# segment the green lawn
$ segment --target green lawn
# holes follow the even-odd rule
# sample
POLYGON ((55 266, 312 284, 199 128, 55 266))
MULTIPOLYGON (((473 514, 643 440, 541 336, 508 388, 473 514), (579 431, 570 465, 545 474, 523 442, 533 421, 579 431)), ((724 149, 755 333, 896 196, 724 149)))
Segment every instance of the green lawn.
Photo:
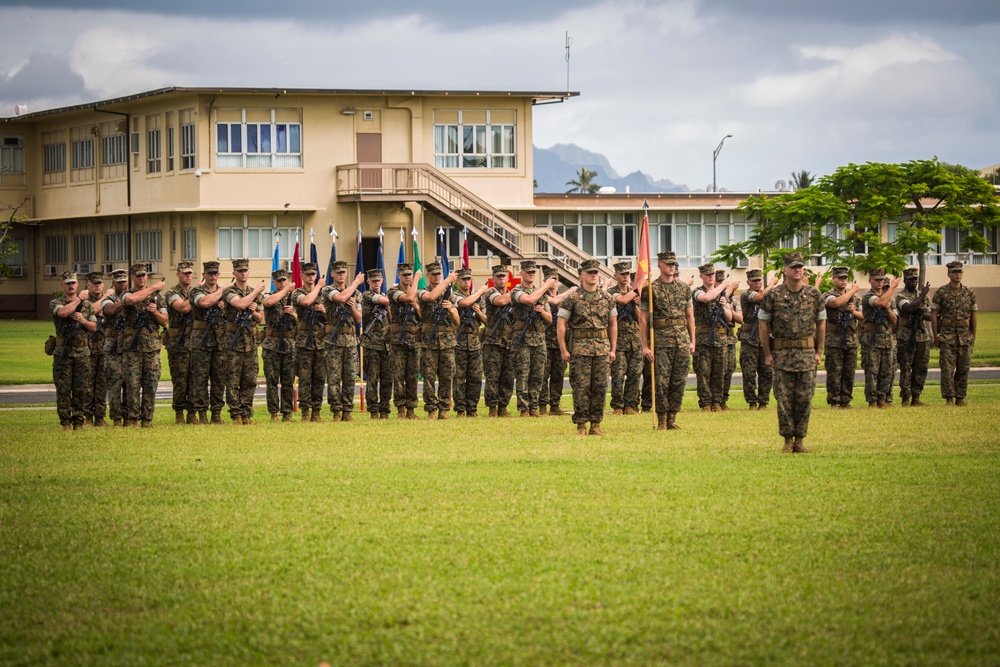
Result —
MULTIPOLYGON (((0 384, 28 384, 51 383, 51 359, 43 353, 43 344, 46 338, 55 331, 51 322, 15 320, 0 320, 0 357, 6 361, 0 366, 0 384)), ((1000 312, 979 314, 978 338, 972 360, 973 366, 1000 366, 1000 312)), ((162 362, 162 381, 170 380, 166 351, 161 352, 162 362)), ((938 350, 931 350, 931 367, 938 367, 938 350)), ((259 376, 263 377, 263 367, 261 363, 259 376)))
POLYGON ((775 412, 700 414, 689 391, 679 432, 655 433, 649 416, 607 418, 604 438, 573 436, 569 419, 452 421, 261 424, 254 427, 168 426, 169 410, 159 410, 154 431, 104 429, 62 433, 51 409, 0 412, 0 665, 161 665, 388 664, 983 665, 1000 663, 1000 439, 995 435, 1000 386, 972 385, 969 408, 828 411, 818 393, 806 455, 780 455, 775 412))

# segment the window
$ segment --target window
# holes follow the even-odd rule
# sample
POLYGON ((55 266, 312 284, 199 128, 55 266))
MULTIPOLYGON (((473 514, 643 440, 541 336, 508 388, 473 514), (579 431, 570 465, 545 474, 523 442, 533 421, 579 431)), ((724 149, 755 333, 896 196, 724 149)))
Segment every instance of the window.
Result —
POLYGON ((73 235, 73 258, 75 263, 92 263, 96 262, 96 236, 92 234, 87 235, 73 235))
POLYGON ((7 185, 15 186, 24 184, 24 142, 22 137, 16 136, 0 138, 0 186, 7 185))
POLYGON ((13 245, 13 250, 6 260, 9 266, 22 266, 26 264, 26 240, 22 237, 13 237, 11 241, 13 245))
POLYGON ((135 261, 157 261, 161 260, 162 254, 162 231, 158 229, 152 229, 135 232, 135 261))
POLYGON ((110 232, 104 234, 104 244, 103 261, 110 262, 119 262, 128 261, 128 246, 129 248, 128 234, 124 232, 110 232))
POLYGON ((92 126, 72 128, 70 132, 71 167, 71 182, 91 181, 94 177, 95 153, 95 144, 94 135, 97 129, 92 126))
MULTIPOLYGON (((217 114, 216 131, 216 146, 218 167, 255 168, 302 168, 302 130, 300 109, 220 109, 217 114)), ((192 125, 191 136, 192 167, 193 163, 193 144, 194 134, 192 125)))
POLYGON ((160 173, 162 168, 162 145, 160 123, 160 115, 151 115, 146 117, 146 133, 147 143, 146 150, 147 174, 151 174, 160 173))
POLYGON ((195 126, 193 123, 193 111, 189 109, 180 111, 181 129, 181 159, 180 170, 195 169, 195 126))
POLYGON ((181 256, 183 260, 193 260, 197 258, 197 237, 196 228, 184 228, 182 231, 182 249, 181 256))
POLYGON ((67 251, 67 238, 64 236, 47 236, 45 239, 45 263, 53 265, 60 264, 65 264, 68 262, 67 251))
POLYGON ((244 258, 243 245, 244 230, 241 226, 237 228, 218 228, 218 257, 220 260, 225 259, 244 258))
POLYGON ((111 121, 100 124, 101 146, 101 179, 125 178, 128 158, 128 137, 126 133, 126 125, 124 121, 111 121))
POLYGON ((175 162, 175 129, 171 126, 167 126, 167 148, 166 167, 166 171, 173 171, 175 162))
POLYGON ((513 168, 517 167, 516 150, 516 113, 512 110, 474 111, 435 110, 434 141, 435 166, 439 168, 513 168))
MULTIPOLYGON (((449 260, 453 261, 455 267, 461 267, 461 262, 463 239, 462 230, 454 227, 448 226, 445 231, 446 244, 449 260)), ((469 257, 486 257, 488 250, 485 246, 481 246, 476 242, 472 236, 469 236, 469 257)), ((435 242, 435 253, 437 247, 435 242)))
POLYGON ((302 228, 293 227, 253 227, 219 227, 218 232, 218 259, 261 259, 272 260, 277 232, 280 243, 279 260, 290 260, 294 257, 295 238, 300 239, 300 261, 308 261, 308 244, 301 241, 304 237, 302 228))
POLYGON ((65 183, 66 159, 66 142, 65 131, 42 133, 43 181, 43 185, 49 185, 65 183))

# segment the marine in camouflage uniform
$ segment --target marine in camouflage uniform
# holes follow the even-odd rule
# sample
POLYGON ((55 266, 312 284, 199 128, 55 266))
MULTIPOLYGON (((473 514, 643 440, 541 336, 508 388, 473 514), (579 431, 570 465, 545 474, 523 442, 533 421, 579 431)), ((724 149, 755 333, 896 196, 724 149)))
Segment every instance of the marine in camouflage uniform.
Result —
POLYGON ((366 396, 368 403, 368 409, 372 419, 389 419, 392 392, 393 372, 388 340, 389 323, 388 318, 389 301, 387 296, 381 292, 383 277, 381 269, 371 269, 367 271, 368 289, 361 296, 363 326, 361 340, 364 358, 364 372, 366 376, 366 396))
POLYGON ((294 289, 294 284, 288 277, 287 270, 279 269, 272 272, 272 280, 275 286, 275 291, 267 295, 263 302, 265 334, 262 344, 262 351, 266 388, 266 405, 272 421, 291 421, 294 408, 295 348, 295 332, 297 321, 295 310, 291 303, 291 294, 294 289))
POLYGON ((758 315, 760 303, 768 291, 778 283, 775 276, 767 287, 763 286, 762 270, 754 268, 747 271, 748 289, 740 295, 739 299, 743 316, 743 323, 739 331, 740 348, 739 359, 742 376, 743 392, 749 410, 765 409, 769 402, 773 379, 773 369, 765 363, 760 340, 758 315))
POLYGON ((592 259, 580 263, 581 289, 561 300, 558 312, 557 335, 563 360, 569 362, 574 411, 571 419, 577 426, 577 435, 588 434, 586 423, 590 423, 589 435, 604 435, 600 426, 604 413, 609 375, 609 361, 615 360, 618 323, 615 299, 599 287, 599 261, 592 259), (572 331, 572 343, 567 345, 567 330, 572 331))
POLYGON ((933 344, 940 349, 941 392, 948 405, 964 406, 967 392, 968 377, 977 328, 977 306, 975 293, 961 283, 963 275, 963 266, 961 262, 952 262, 947 265, 949 284, 940 287, 934 294, 931 305, 933 344))
MULTIPOLYGON (((728 410, 728 403, 733 375, 736 369, 736 348, 738 340, 737 324, 743 325, 743 317, 741 299, 732 297, 739 284, 738 281, 732 281, 724 294, 727 302, 731 308, 732 322, 727 334, 726 343, 726 359, 723 380, 722 399, 721 410, 728 410)), ((716 284, 720 284, 727 279, 727 273, 723 270, 716 270, 716 284)))
POLYGON ((492 274, 494 286, 488 290, 485 296, 487 318, 483 351, 483 359, 485 382, 484 398, 491 417, 510 417, 508 406, 514 389, 517 352, 511 345, 513 326, 511 295, 507 288, 508 268, 498 265, 493 267, 492 274))
POLYGON ((122 427, 125 415, 124 378, 124 353, 122 341, 125 329, 125 319, 122 310, 121 297, 127 289, 128 275, 127 270, 117 270, 112 273, 113 292, 103 298, 100 308, 105 318, 105 330, 106 334, 104 346, 108 396, 109 416, 114 427, 122 427))
POLYGON ((483 384, 483 364, 482 325, 486 322, 484 293, 490 288, 484 283, 476 292, 472 291, 472 271, 464 268, 457 271, 458 280, 455 289, 459 319, 459 328, 456 334, 455 359, 454 404, 457 417, 476 417, 483 384))
POLYGON ((365 280, 365 273, 358 273, 351 284, 347 283, 347 261, 336 261, 332 266, 334 284, 324 287, 320 292, 323 304, 328 315, 326 328, 327 370, 327 395, 333 421, 351 421, 354 404, 354 389, 358 374, 358 341, 356 326, 361 323, 360 294, 357 290, 365 280))
POLYGON ((856 296, 860 286, 855 280, 848 289, 847 284, 849 272, 847 267, 836 266, 831 269, 833 289, 822 294, 826 310, 825 361, 827 402, 832 408, 847 409, 851 407, 857 362, 859 341, 858 332, 859 321, 863 319, 860 297, 856 296))
POLYGON ((711 264, 705 264, 698 267, 703 284, 692 292, 696 330, 696 345, 694 368, 697 379, 698 406, 704 411, 722 411, 723 392, 729 324, 732 320, 732 312, 724 292, 729 285, 728 281, 715 285, 715 267, 711 264))
POLYGON ((695 328, 692 295, 690 287, 676 278, 678 265, 674 252, 666 251, 658 254, 659 278, 643 288, 640 301, 639 331, 644 357, 652 362, 652 369, 655 385, 655 407, 658 421, 657 430, 675 430, 681 428, 676 423, 676 415, 681 409, 691 357, 694 352, 695 328), (652 342, 649 337, 650 329, 653 333, 652 342), (652 309, 650 312, 650 298, 652 298, 652 309))
POLYGON ((420 355, 420 312, 417 296, 417 285, 420 277, 414 273, 412 263, 401 263, 396 266, 400 283, 389 288, 387 294, 390 304, 390 320, 389 339, 394 377, 393 402, 398 411, 398 418, 416 419, 418 371, 420 355))
POLYGON ((611 381, 611 404, 614 414, 637 414, 639 405, 639 389, 644 360, 639 332, 638 314, 640 286, 633 287, 629 282, 632 266, 630 262, 619 262, 614 265, 616 284, 606 292, 614 300, 617 314, 617 339, 616 356, 610 367, 611 381))
POLYGON ((91 272, 87 277, 88 282, 87 289, 89 304, 96 318, 96 330, 89 335, 91 359, 90 367, 91 387, 87 394, 87 402, 84 407, 85 423, 100 427, 106 427, 110 425, 104 418, 107 411, 107 382, 106 355, 104 347, 107 336, 106 323, 102 308, 103 296, 103 275, 99 272, 91 272))
POLYGON ((887 291, 884 286, 885 276, 883 269, 873 269, 869 274, 871 289, 862 298, 862 310, 865 320, 864 329, 861 340, 862 365, 865 377, 865 398, 870 408, 891 408, 893 383, 895 371, 895 337, 893 332, 897 319, 893 305, 892 296, 899 282, 898 278, 893 280, 887 291))
POLYGON ((63 430, 83 429, 85 425, 85 407, 91 387, 91 368, 90 335, 97 330, 97 321, 87 294, 77 295, 78 280, 75 273, 67 271, 61 275, 63 294, 49 302, 55 328, 56 345, 53 354, 53 381, 56 387, 57 413, 63 430))
POLYGON ((189 393, 191 369, 190 362, 191 353, 187 343, 193 332, 193 319, 189 297, 193 273, 193 262, 183 261, 177 264, 177 274, 178 284, 166 291, 164 295, 168 310, 168 324, 166 345, 172 386, 172 407, 175 412, 175 424, 185 424, 184 410, 187 410, 187 423, 196 424, 197 418, 189 393))
POLYGON ((904 408, 911 405, 917 407, 926 405, 920 399, 926 379, 929 364, 931 333, 930 329, 931 311, 928 295, 930 284, 925 284, 923 288, 917 289, 919 270, 915 268, 906 268, 903 273, 904 289, 895 295, 894 305, 899 317, 896 335, 896 357, 900 372, 899 385, 901 404, 904 408))
POLYGON ((227 401, 233 423, 237 425, 253 425, 253 400, 257 385, 257 378, 259 371, 257 327, 263 320, 262 293, 268 283, 262 279, 254 288, 248 285, 249 263, 247 259, 237 259, 233 261, 234 282, 223 290, 222 300, 225 304, 226 331, 224 354, 227 371, 227 401))
POLYGON ((808 453, 803 442, 808 433, 811 405, 815 390, 816 371, 820 360, 825 332, 826 311, 820 292, 806 282, 803 256, 799 251, 784 255, 784 283, 769 291, 762 301, 758 314, 760 336, 767 364, 775 369, 774 390, 777 406, 779 430, 784 439, 783 453, 808 453))
POLYGON ((451 287, 457 279, 457 273, 451 274, 443 280, 441 263, 435 262, 426 265, 428 289, 418 289, 417 295, 421 314, 421 374, 423 378, 425 408, 429 418, 448 419, 455 371, 455 343, 459 317, 456 305, 458 300, 451 287))
POLYGON ((556 278, 551 278, 537 288, 533 287, 538 265, 532 260, 521 261, 520 269, 521 283, 511 291, 512 314, 514 319, 512 346, 516 351, 516 380, 517 402, 521 417, 541 417, 539 410, 539 394, 541 389, 546 351, 544 329, 551 322, 552 314, 547 302, 548 291, 556 282, 556 278))
POLYGON ((166 303, 161 293, 165 286, 162 281, 146 287, 147 272, 143 263, 131 266, 132 288, 122 296, 126 327, 124 337, 124 362, 126 409, 126 426, 138 426, 140 421, 143 428, 151 428, 155 407, 155 396, 161 373, 160 352, 162 345, 158 329, 168 324, 166 303))
POLYGON ((222 425, 221 414, 225 401, 227 374, 224 355, 225 332, 224 304, 221 300, 223 289, 218 285, 219 261, 212 260, 203 262, 203 283, 192 288, 188 295, 194 318, 192 332, 186 343, 191 353, 190 362, 191 372, 188 389, 192 409, 197 412, 199 424, 208 424, 207 410, 211 410, 211 424, 222 425))
POLYGON ((325 337, 326 333, 327 313, 319 294, 325 283, 325 279, 320 276, 317 280, 318 268, 313 262, 302 264, 303 285, 292 293, 292 302, 298 318, 295 342, 296 374, 299 379, 299 405, 302 421, 322 422, 323 389, 326 383, 328 368, 325 337))

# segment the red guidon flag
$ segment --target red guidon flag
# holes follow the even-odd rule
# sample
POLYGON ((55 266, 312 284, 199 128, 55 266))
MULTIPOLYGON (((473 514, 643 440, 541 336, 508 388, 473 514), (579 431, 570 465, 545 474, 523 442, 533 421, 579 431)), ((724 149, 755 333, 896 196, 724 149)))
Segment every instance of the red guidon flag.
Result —
POLYGON ((649 231, 648 208, 648 204, 645 200, 643 205, 644 215, 640 232, 638 252, 635 274, 633 285, 639 285, 643 279, 650 275, 651 258, 650 251, 649 231))

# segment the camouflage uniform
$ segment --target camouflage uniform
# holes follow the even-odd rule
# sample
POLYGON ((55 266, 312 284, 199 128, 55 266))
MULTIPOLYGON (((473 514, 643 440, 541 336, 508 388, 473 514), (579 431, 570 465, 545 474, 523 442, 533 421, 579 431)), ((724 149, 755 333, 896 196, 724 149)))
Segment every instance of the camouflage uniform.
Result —
POLYGON ((186 410, 191 414, 194 409, 190 394, 191 378, 191 353, 187 342, 193 333, 193 313, 179 313, 172 305, 177 299, 188 300, 190 291, 185 292, 179 284, 166 291, 164 297, 168 310, 168 323, 166 347, 172 386, 172 409, 176 412, 186 410))
POLYGON ((201 299, 222 289, 218 284, 214 290, 210 291, 204 285, 197 285, 188 292, 194 318, 191 335, 186 342, 191 354, 189 363, 191 371, 188 390, 192 409, 199 413, 199 422, 205 423, 205 412, 210 409, 216 422, 225 404, 225 393, 228 380, 224 356, 224 345, 228 344, 225 338, 225 320, 223 311, 218 304, 206 308, 199 305, 201 299), (210 317, 214 319, 214 323, 210 322, 210 317))
MULTIPOLYGON (((892 402, 892 393, 895 368, 895 341, 893 331, 887 320, 885 326, 877 325, 872 321, 876 311, 885 309, 877 308, 872 304, 881 297, 873 291, 868 291, 861 299, 865 322, 861 342, 862 367, 865 375, 865 399, 869 404, 882 402, 888 404, 892 402)), ((888 308, 895 312, 891 302, 888 308)))
POLYGON ((760 302, 755 300, 758 291, 749 289, 740 294, 739 300, 744 320, 739 332, 740 348, 740 365, 742 376, 744 398, 749 406, 766 407, 769 402, 773 379, 773 369, 766 365, 758 329, 758 314, 760 302))
POLYGON ((364 370, 367 378, 366 391, 369 412, 387 418, 390 412, 390 404, 392 396, 393 370, 388 341, 388 308, 378 304, 377 299, 383 295, 370 289, 362 294, 362 315, 364 327, 360 343, 364 349, 364 370), (378 312, 382 317, 376 318, 378 312))
MULTIPOLYGON (((235 421, 238 416, 243 421, 252 420, 254 411, 253 400, 257 385, 259 366, 257 346, 257 324, 250 310, 241 310, 230 305, 233 300, 249 296, 254 290, 248 285, 242 290, 234 283, 225 288, 221 300, 226 304, 225 313, 224 363, 227 370, 226 398, 228 403, 230 415, 235 421), (242 316, 248 324, 241 328, 237 323, 242 316)), ((259 293, 255 298, 258 308, 262 308, 262 299, 259 293)))
MULTIPOLYGON (((446 288, 445 293, 435 301, 425 301, 420 297, 431 290, 418 290, 417 295, 419 300, 422 324, 421 355, 421 374, 423 378, 423 395, 426 411, 430 414, 436 412, 447 412, 450 408, 455 367, 456 327, 450 315, 440 304, 447 298, 455 308, 458 300, 450 288, 446 288), (431 339, 436 311, 440 320, 435 332, 436 342, 431 339), (438 384, 435 392, 435 380, 438 384)), ((428 272, 432 271, 432 265, 428 265, 428 272)))
MULTIPOLYGON (((484 399, 487 407, 505 414, 514 390, 515 370, 518 350, 513 349, 511 343, 513 317, 508 315, 509 324, 501 318, 503 314, 512 312, 512 306, 498 306, 493 304, 493 300, 503 294, 494 286, 485 295, 487 320, 485 328, 486 333, 483 349, 483 361, 485 381, 484 399)), ((506 280, 506 273, 501 277, 494 271, 494 280, 506 280)))
MULTIPOLYGON (((535 312, 533 305, 518 303, 517 299, 531 293, 527 288, 519 285, 513 289, 511 298, 514 326, 511 343, 514 348, 516 367, 515 371, 518 409, 522 412, 538 411, 539 405, 539 395, 543 379, 543 368, 546 355, 545 336, 544 332, 546 324, 539 314, 535 312), (524 333, 522 342, 518 345, 515 341, 524 333), (532 318, 534 323, 528 324, 532 318), (535 318, 530 316, 535 313, 535 318)), ((550 310, 546 302, 547 294, 536 303, 546 311, 550 310)))
MULTIPOLYGON (((106 335, 104 345, 105 357, 104 355, 108 399, 109 417, 117 426, 125 418, 124 403, 124 353, 122 339, 125 328, 124 314, 120 311, 114 316, 105 316, 105 329, 106 335)), ((113 293, 103 298, 101 305, 102 313, 106 306, 121 302, 119 295, 113 293)))
MULTIPOLYGON (((608 385, 610 342, 608 338, 609 319, 618 315, 613 297, 599 288, 591 292, 581 290, 567 297, 560 303, 558 317, 567 320, 567 334, 572 331, 572 340, 569 349, 571 355, 569 369, 574 411, 572 417, 573 422, 579 426, 589 421, 592 428, 603 420, 608 385)), ((590 263, 586 262, 581 266, 588 267, 590 263)))
POLYGON ((326 334, 325 329, 329 312, 325 315, 312 309, 316 302, 307 307, 301 305, 301 300, 313 290, 301 287, 293 291, 292 300, 298 319, 295 341, 295 360, 296 374, 299 379, 298 389, 299 406, 304 421, 307 411, 314 411, 318 420, 322 408, 324 387, 326 383, 328 368, 326 334))
POLYGON ((556 323, 557 318, 553 318, 553 322, 546 326, 545 332, 546 348, 546 356, 543 367, 543 382, 539 397, 539 403, 542 410, 548 407, 558 416, 561 412, 560 404, 563 388, 563 384, 567 363, 563 361, 558 342, 556 323))
POLYGON ((655 374, 655 406, 658 415, 673 415, 680 411, 684 395, 690 364, 690 339, 687 322, 686 309, 693 306, 691 288, 677 279, 670 282, 658 279, 643 288, 640 300, 640 309, 649 314, 649 323, 653 333, 652 343, 654 358, 653 370, 655 374), (649 291, 652 287, 652 312, 649 313, 649 291))
MULTIPOLYGON (((55 313, 71 301, 65 296, 60 296, 49 302, 56 331, 56 345, 53 356, 52 374, 56 390, 57 412, 61 426, 83 427, 85 418, 85 408, 91 388, 91 341, 87 331, 80 325, 69 318, 61 318, 55 313), (68 339, 66 335, 76 328, 75 333, 68 339)), ((84 300, 79 303, 78 310, 87 321, 96 321, 90 300, 84 300)))
MULTIPOLYGON (((637 409, 639 404, 639 390, 643 359, 636 305, 632 307, 616 307, 618 319, 616 359, 611 364, 610 370, 611 378, 611 407, 616 410, 637 409)), ((606 292, 612 299, 627 292, 619 288, 617 283, 606 292)), ((634 291, 630 289, 626 291, 634 296, 634 291)))
MULTIPOLYGON (((817 369, 815 343, 817 323, 826 319, 826 312, 821 294, 817 289, 803 282, 799 292, 791 292, 784 282, 768 292, 763 299, 758 314, 759 319, 769 323, 774 370, 774 391, 778 412, 779 433, 787 439, 801 439, 807 436, 817 369)), ((800 253, 790 253, 786 258, 786 267, 790 257, 800 253)))
MULTIPOLYGON (((483 347, 481 335, 481 321, 473 307, 465 308, 458 307, 460 323, 469 321, 469 325, 461 325, 460 331, 456 335, 455 358, 454 405, 457 414, 465 413, 471 416, 476 416, 481 394, 483 381, 483 347)), ((457 300, 468 298, 471 293, 462 293, 461 288, 456 287, 457 300)), ((485 299, 481 296, 477 304, 481 312, 486 312, 485 299)))
POLYGON ((270 307, 264 306, 265 337, 261 344, 265 377, 267 410, 272 415, 282 414, 284 418, 289 418, 294 408, 295 348, 295 322, 291 315, 286 316, 283 310, 286 305, 291 305, 291 292, 284 299, 270 307))
POLYGON ((926 298, 919 310, 909 314, 903 313, 902 306, 915 301, 920 297, 918 291, 910 291, 905 289, 894 296, 894 305, 899 314, 896 335, 897 359, 900 371, 899 386, 900 397, 903 402, 917 401, 922 393, 928 371, 931 341, 929 322, 924 317, 925 313, 929 316, 931 308, 926 298))
POLYGON ((933 297, 931 308, 937 311, 938 343, 940 349, 941 393, 943 398, 948 399, 964 400, 967 394, 968 376, 975 339, 970 326, 972 313, 978 310, 975 293, 963 284, 954 289, 949 283, 937 289, 933 297))
POLYGON ((107 339, 106 319, 101 308, 103 300, 100 292, 90 295, 89 304, 96 318, 98 328, 93 334, 89 334, 91 359, 90 368, 91 386, 87 393, 87 402, 84 408, 85 416, 95 421, 101 420, 101 425, 107 425, 103 420, 107 412, 107 365, 105 349, 105 343, 107 339))
POLYGON ((726 342, 726 361, 724 371, 722 394, 722 405, 725 407, 729 399, 732 380, 734 374, 736 370, 736 348, 738 340, 738 334, 735 325, 735 315, 738 313, 742 315, 741 297, 735 297, 730 300, 734 321, 731 325, 727 333, 726 342))
POLYGON ((703 287, 697 287, 692 294, 696 331, 696 347, 694 365, 697 381, 698 404, 702 408, 716 406, 721 406, 723 402, 724 378, 727 362, 726 358, 729 330, 726 326, 716 325, 714 335, 710 335, 713 309, 722 307, 718 298, 706 303, 697 300, 697 294, 709 292, 703 287))
POLYGON ((393 396, 394 406, 400 410, 415 410, 418 403, 417 388, 420 353, 420 324, 417 318, 416 304, 399 301, 399 297, 407 292, 397 284, 389 288, 387 295, 390 301, 390 318, 389 341, 394 375, 393 396))
POLYGON ((852 297, 850 303, 854 303, 855 311, 848 311, 847 304, 841 309, 830 307, 829 302, 833 299, 841 297, 845 293, 834 290, 826 291, 822 296, 826 309, 826 334, 824 346, 827 396, 827 403, 832 406, 851 406, 857 363, 857 350, 859 342, 857 320, 853 313, 862 311, 860 299, 857 295, 852 297))
MULTIPOLYGON (((327 356, 327 397, 331 412, 336 417, 338 413, 346 414, 349 421, 354 405, 354 393, 358 372, 358 339, 351 307, 347 303, 337 304, 332 300, 332 296, 340 292, 336 287, 331 285, 323 288, 320 293, 327 313, 327 324, 325 329, 327 356)), ((352 295, 356 304, 352 309, 357 311, 361 293, 355 291, 352 295)))
MULTIPOLYGON (((135 348, 130 348, 141 313, 146 310, 147 304, 154 303, 158 312, 166 316, 166 302, 161 294, 155 293, 146 299, 131 306, 123 305, 126 327, 123 340, 126 411, 126 420, 152 422, 155 408, 155 396, 161 373, 160 351, 162 347, 158 324, 150 313, 148 321, 151 329, 144 327, 138 332, 135 348)), ((131 289, 121 297, 131 294, 131 289)))

